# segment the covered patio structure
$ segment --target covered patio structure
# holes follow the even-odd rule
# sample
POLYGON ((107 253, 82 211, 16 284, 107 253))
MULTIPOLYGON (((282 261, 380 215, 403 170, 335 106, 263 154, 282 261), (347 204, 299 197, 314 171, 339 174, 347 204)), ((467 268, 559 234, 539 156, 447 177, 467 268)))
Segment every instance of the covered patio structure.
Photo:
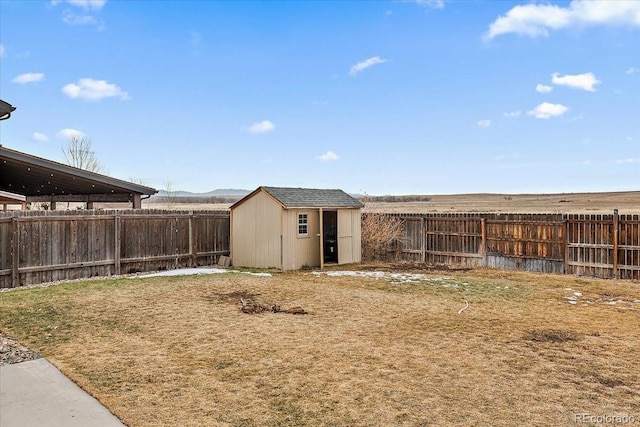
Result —
POLYGON ((115 202, 130 203, 135 210, 141 208, 141 200, 157 193, 156 189, 84 170, 10 149, 0 146, 0 191, 24 196, 26 203, 41 202, 49 203, 50 209, 55 210, 57 202, 80 202, 86 204, 86 209, 93 209, 95 202, 108 203, 115 202))

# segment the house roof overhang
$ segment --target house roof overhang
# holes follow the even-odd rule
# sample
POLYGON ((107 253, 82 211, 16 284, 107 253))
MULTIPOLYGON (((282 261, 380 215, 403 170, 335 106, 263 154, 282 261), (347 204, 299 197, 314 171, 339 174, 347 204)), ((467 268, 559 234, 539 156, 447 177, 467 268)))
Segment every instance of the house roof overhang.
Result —
POLYGON ((4 120, 10 118, 12 112, 17 108, 8 103, 0 99, 0 120, 4 120))
POLYGON ((13 150, 0 146, 0 191, 4 191, 25 196, 28 202, 43 201, 115 202, 126 202, 133 201, 136 196, 156 194, 157 190, 153 188, 136 184, 104 175, 91 172, 13 150))
POLYGON ((25 202, 27 197, 19 195, 2 191, 0 191, 0 204, 20 204, 25 202))

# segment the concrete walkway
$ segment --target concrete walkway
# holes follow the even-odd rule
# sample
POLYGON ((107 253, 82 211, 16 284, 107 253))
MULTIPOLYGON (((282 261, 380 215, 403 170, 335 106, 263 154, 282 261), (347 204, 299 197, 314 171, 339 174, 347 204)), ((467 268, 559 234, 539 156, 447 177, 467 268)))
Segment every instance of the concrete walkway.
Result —
POLYGON ((14 364, 0 366, 0 426, 5 427, 68 427, 79 426, 120 427, 124 425, 102 405, 94 398, 80 388, 44 358, 14 364))

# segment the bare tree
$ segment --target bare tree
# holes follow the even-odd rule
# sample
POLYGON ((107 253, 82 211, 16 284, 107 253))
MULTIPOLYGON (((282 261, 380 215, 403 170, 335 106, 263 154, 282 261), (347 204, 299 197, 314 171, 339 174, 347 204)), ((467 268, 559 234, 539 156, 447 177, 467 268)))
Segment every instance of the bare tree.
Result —
POLYGON ((98 160, 92 148, 91 140, 86 136, 71 135, 70 139, 67 147, 62 150, 68 165, 81 169, 97 173, 104 173, 105 169, 103 166, 98 160))
POLYGON ((166 182, 165 189, 164 203, 165 203, 167 209, 173 209, 176 195, 174 190, 173 188, 173 184, 171 180, 167 180, 166 182))

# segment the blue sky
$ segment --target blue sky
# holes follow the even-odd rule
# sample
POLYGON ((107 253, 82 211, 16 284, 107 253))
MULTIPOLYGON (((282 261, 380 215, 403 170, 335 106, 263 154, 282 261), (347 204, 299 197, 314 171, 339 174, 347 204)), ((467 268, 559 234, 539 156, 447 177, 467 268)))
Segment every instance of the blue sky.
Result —
POLYGON ((370 194, 518 193, 640 190, 640 2, 636 1, 383 1, 252 2, 71 0, 67 1, 0 1, 0 97, 18 108, 10 119, 0 123, 0 142, 6 147, 62 162, 70 134, 79 132, 91 138, 96 155, 112 177, 140 180, 155 188, 202 192, 220 188, 252 189, 260 185, 331 188, 370 194))

